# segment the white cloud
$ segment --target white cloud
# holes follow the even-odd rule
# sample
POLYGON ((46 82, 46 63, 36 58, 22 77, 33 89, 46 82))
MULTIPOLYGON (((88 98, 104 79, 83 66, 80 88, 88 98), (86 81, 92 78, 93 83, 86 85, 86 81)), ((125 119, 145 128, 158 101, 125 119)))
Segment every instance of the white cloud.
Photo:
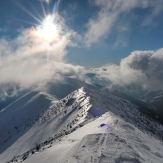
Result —
POLYGON ((56 81, 60 80, 62 75, 68 74, 71 75, 79 74, 85 68, 78 66, 74 66, 70 64, 67 64, 64 58, 67 53, 66 48, 72 45, 71 38, 74 32, 70 32, 62 22, 62 27, 64 30, 61 29, 59 38, 55 42, 50 44, 44 40, 40 39, 36 37, 34 28, 22 30, 17 38, 13 39, 13 40, 5 38, 0 38, 0 88, 4 87, 3 88, 3 92, 7 97, 6 89, 10 89, 10 86, 15 85, 20 87, 18 88, 30 88, 35 86, 39 86, 39 84, 43 84, 52 79, 56 81), (47 63, 47 56, 49 59, 47 63))
POLYGON ((148 7, 152 8, 153 11, 152 11, 151 15, 148 15, 148 19, 147 17, 142 24, 145 25, 149 25, 155 17, 159 15, 163 8, 163 5, 162 0, 154 0, 156 1, 150 0, 103 0, 92 0, 91 3, 101 8, 97 15, 92 17, 89 21, 86 26, 87 27, 87 31, 85 34, 84 39, 85 43, 89 46, 94 43, 98 42, 99 40, 107 38, 113 29, 120 19, 120 16, 124 14, 129 14, 130 11, 136 8, 148 8, 148 7))
POLYGON ((141 87, 145 89, 163 89, 163 48, 156 51, 136 51, 132 52, 129 56, 121 60, 120 65, 115 65, 115 64, 104 66, 100 68, 93 70, 97 73, 96 78, 101 79, 99 80, 111 81, 113 84, 123 86, 131 85, 133 84, 141 87))

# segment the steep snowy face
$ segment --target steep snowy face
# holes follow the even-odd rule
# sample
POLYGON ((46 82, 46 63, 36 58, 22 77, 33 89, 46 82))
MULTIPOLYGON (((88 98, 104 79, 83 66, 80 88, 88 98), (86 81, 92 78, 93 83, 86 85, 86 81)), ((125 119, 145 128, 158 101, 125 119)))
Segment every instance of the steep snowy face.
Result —
POLYGON ((145 132, 150 135, 151 135, 157 139, 163 141, 163 136, 162 138, 163 132, 163 126, 155 120, 150 117, 149 116, 144 114, 139 111, 139 107, 129 101, 123 99, 108 93, 107 94, 99 93, 86 89, 85 89, 87 93, 88 96, 90 96, 90 102, 92 105, 92 106, 89 111, 94 117, 99 116, 106 112, 111 112, 125 120, 127 122, 133 125, 144 132, 145 132))
POLYGON ((159 121, 160 120, 162 123, 163 125, 163 93, 160 93, 160 94, 150 97, 148 97, 148 101, 146 102, 149 102, 152 106, 156 108, 156 112, 157 114, 156 119, 157 117, 159 121))
POLYGON ((46 111, 43 115, 41 115, 37 123, 39 123, 49 119, 55 116, 58 118, 58 114, 59 115, 59 119, 64 122, 65 116, 68 117, 73 116, 69 119, 73 119, 74 120, 75 118, 81 116, 79 117, 83 117, 79 119, 84 121, 86 116, 87 116, 87 112, 91 106, 91 105, 89 102, 89 95, 88 97, 86 93, 82 88, 73 92, 61 100, 60 100, 57 102, 53 102, 51 106, 46 111))
POLYGON ((10 162, 18 162, 31 163, 35 162, 44 163, 49 163, 53 162, 58 163, 74 163, 95 162, 99 162, 103 163, 110 162, 120 163, 118 162, 135 163, 142 163, 144 162, 149 163, 153 162, 157 163, 161 163, 163 158, 162 152, 163 148, 160 142, 156 140, 152 137, 142 132, 131 124, 125 122, 122 118, 117 116, 113 112, 108 112, 97 118, 93 119, 93 121, 89 121, 89 123, 86 123, 81 127, 66 135, 56 139, 51 138, 40 144, 39 150, 35 149, 32 149, 23 154, 24 155, 14 157, 10 162))
POLYGON ((55 99, 51 96, 47 94, 40 92, 41 93, 35 92, 31 92, 22 97, 7 107, 0 111, 0 153, 7 149, 10 145, 11 145, 28 130, 29 130, 31 126, 34 121, 33 121, 40 112, 44 112, 46 108, 48 108, 50 105, 52 100, 54 100, 55 99))
POLYGON ((19 155, 35 147, 35 143, 41 143, 52 138, 59 138, 68 134, 74 131, 78 128, 82 126, 82 124, 86 119, 88 114, 87 110, 88 111, 91 106, 89 103, 89 97, 87 97, 85 92, 80 89, 75 91, 60 101, 56 101, 53 97, 47 94, 40 93, 35 95, 31 94, 27 95, 30 97, 25 97, 19 100, 13 105, 5 109, 1 112, 1 116, 8 117, 9 121, 5 121, 5 118, 0 120, 6 125, 1 127, 1 128, 4 133, 2 136, 1 153, 0 159, 4 159, 9 160, 16 155, 19 155), (5 142, 6 135, 8 130, 9 131, 10 136, 5 142))
MULTIPOLYGON (((143 101, 132 97, 120 91, 112 89, 113 90, 106 89, 106 88, 102 90, 105 94, 109 93, 110 95, 110 93, 121 98, 125 99, 129 101, 137 106, 138 106, 138 110, 142 113, 150 117, 156 121, 157 121, 163 125, 163 114, 162 110, 163 106, 162 101, 162 95, 156 96, 155 98, 155 96, 149 99, 151 99, 151 102, 148 101, 148 103, 144 102, 143 101)), ((150 97, 151 95, 154 96, 153 95, 152 91, 150 97)), ((147 95, 149 94, 148 92, 147 95)))

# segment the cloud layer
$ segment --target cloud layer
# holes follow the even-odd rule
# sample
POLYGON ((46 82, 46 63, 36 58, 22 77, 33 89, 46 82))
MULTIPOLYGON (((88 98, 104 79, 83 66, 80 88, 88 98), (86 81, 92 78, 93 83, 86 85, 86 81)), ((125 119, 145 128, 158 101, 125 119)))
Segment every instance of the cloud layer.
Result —
MULTIPOLYGON (((131 11, 137 8, 145 9, 146 8, 151 8, 151 14, 143 20, 142 25, 149 25, 155 17, 159 15, 159 14, 163 9, 163 5, 162 0, 114 0, 91 0, 92 4, 100 8, 100 10, 97 15, 92 17, 89 21, 86 26, 87 30, 84 37, 86 45, 89 46, 94 43, 96 43, 102 39, 106 39, 110 34, 112 30, 116 28, 118 26, 118 22, 122 22, 121 20, 124 15, 129 17, 130 15, 130 11, 131 11)), ((126 21, 123 25, 123 23, 121 24, 122 28, 126 28, 126 21)), ((131 22, 127 22, 128 24, 131 22)), ((127 19, 130 20, 132 19, 127 19)))
POLYGON ((96 73, 96 78, 101 79, 99 80, 111 81, 113 84, 122 86, 135 85, 136 85, 145 89, 163 89, 163 48, 156 51, 136 51, 132 52, 129 56, 121 60, 120 65, 115 65, 115 64, 104 66, 100 68, 94 70, 96 73))
POLYGON ((66 74, 72 75, 79 74, 85 68, 78 66, 74 66, 70 64, 67 64, 64 58, 67 53, 66 48, 72 45, 71 38, 73 34, 73 31, 68 30, 62 21, 61 27, 65 30, 60 29, 59 34, 59 38, 53 42, 48 42, 43 39, 38 38, 35 33, 36 33, 36 29, 33 27, 30 29, 21 30, 19 35, 16 39, 2 38, 0 40, 0 89, 2 90, 0 94, 1 97, 7 95, 7 90, 11 88, 11 86, 19 86, 19 88, 31 88, 35 86, 39 86, 39 84, 43 84, 52 79, 56 81, 60 80, 62 75, 68 75, 66 74))

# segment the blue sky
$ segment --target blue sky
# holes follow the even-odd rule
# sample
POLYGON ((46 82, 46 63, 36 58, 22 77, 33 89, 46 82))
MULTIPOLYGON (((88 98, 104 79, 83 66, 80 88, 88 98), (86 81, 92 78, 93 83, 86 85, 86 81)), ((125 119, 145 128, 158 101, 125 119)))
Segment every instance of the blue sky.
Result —
MULTIPOLYGON (((118 64, 121 59, 129 55, 132 51, 139 50, 156 50, 163 47, 163 10, 160 9, 159 13, 152 17, 153 8, 154 4, 143 7, 136 5, 133 7, 129 8, 130 11, 120 13, 113 25, 112 29, 109 29, 109 34, 102 35, 98 41, 94 42, 87 46, 79 42, 76 47, 67 47, 68 53, 66 56, 66 60, 70 63, 87 67, 99 67, 105 64, 112 63, 118 64), (147 23, 143 25, 144 21, 149 18, 151 16, 151 20, 147 23)), ((58 13, 64 18, 67 26, 71 29, 83 36, 87 30, 87 25, 90 19, 95 19, 104 6, 95 5, 93 1, 85 0, 61 0, 57 9, 58 13)), ((19 7, 15 0, 2 0, 0 7, 1 16, 0 27, 0 37, 7 37, 12 39, 20 34, 19 31, 22 28, 30 28, 34 24, 40 24, 27 13, 19 7)), ((34 15, 39 18, 37 14, 34 9, 43 17, 43 12, 39 0, 18 0, 28 11, 34 15)), ((47 12, 52 10, 54 5, 57 1, 52 0, 49 4, 43 3, 47 12)), ((154 1, 150 3, 158 3, 154 1)))
MULTIPOLYGON (((54 80, 58 81, 62 80, 62 75, 69 75, 84 79, 83 74, 92 70, 96 75, 97 81, 102 81, 122 86, 135 85, 139 86, 145 89, 154 88, 163 89, 163 32, 163 0, 1 0, 0 13, 1 17, 0 22, 0 86, 5 84, 6 86, 15 84, 24 88, 30 88, 39 84, 45 83, 50 80, 54 80)), ((4 88, 4 95, 6 93, 4 88)))

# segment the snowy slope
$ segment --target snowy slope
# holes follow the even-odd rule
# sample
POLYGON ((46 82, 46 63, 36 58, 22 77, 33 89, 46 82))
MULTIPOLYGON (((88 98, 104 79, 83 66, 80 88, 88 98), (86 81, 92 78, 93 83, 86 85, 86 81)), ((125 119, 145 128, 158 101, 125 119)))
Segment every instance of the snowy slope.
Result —
POLYGON ((159 163, 163 158, 162 153, 163 149, 162 142, 163 126, 138 111, 136 106, 130 102, 110 94, 103 94, 87 88, 82 88, 73 92, 66 97, 59 101, 53 101, 50 107, 40 114, 36 115, 30 128, 15 142, 4 152, 0 156, 0 161, 5 162, 11 160, 11 162, 19 162, 23 161, 31 163, 36 162, 64 162, 117 162, 153 162, 152 159, 159 163), (35 147, 35 143, 37 143, 39 147, 39 152, 35 147), (101 123, 104 127, 99 127, 101 123))
POLYGON ((40 92, 32 92, 25 95, 7 107, 0 111, 0 153, 2 153, 3 152, 22 136, 26 132, 29 130, 33 122, 33 121, 39 113, 44 112, 44 110, 48 108, 51 104, 51 100, 57 100, 50 95, 46 93, 40 92))
MULTIPOLYGON (((6 157, 6 153, 10 153, 9 158, 15 155, 20 154, 28 150, 34 146, 36 142, 40 142, 43 141, 49 137, 52 136, 64 127, 59 123, 61 122, 52 121, 52 124, 46 125, 46 123, 39 124, 35 127, 34 125, 40 116, 44 114, 44 113, 49 107, 52 103, 56 103, 57 99, 61 99, 70 93, 83 85, 89 88, 96 90, 97 88, 91 84, 85 83, 76 79, 73 79, 65 77, 63 81, 59 83, 54 83, 52 82, 47 85, 42 86, 42 88, 38 88, 37 90, 27 94, 22 97, 4 109, 0 113, 0 154, 3 153, 0 157, 6 157), (51 126, 59 126, 61 127, 51 130, 51 126), (2 153, 6 150, 10 152, 2 153), (41 90, 46 92, 37 92, 41 90), (25 144, 24 146, 24 142, 28 142, 25 144), (47 129, 47 133, 45 132, 47 129)), ((67 119, 72 118, 67 115, 67 119)), ((61 115, 59 118, 61 119, 61 115)))
MULTIPOLYGON (((13 137, 17 137, 17 141, 15 143, 13 139, 8 140, 10 146, 5 152, 0 155, 0 159, 10 160, 13 156, 22 154, 24 152, 34 147, 36 142, 40 143, 44 141, 50 137, 53 137, 55 133, 66 132, 64 130, 65 126, 71 130, 73 123, 79 119, 79 115, 81 115, 87 107, 88 99, 84 94, 82 91, 82 93, 76 96, 76 99, 70 98, 72 97, 74 93, 73 93, 66 98, 57 103, 56 101, 51 102, 52 104, 49 109, 46 107, 40 106, 41 109, 44 109, 44 112, 38 112, 30 122, 24 125, 28 127, 23 130, 21 130, 21 135, 17 134, 13 137), (76 108, 78 103, 81 108, 81 111, 76 108), (82 100, 81 102, 79 101, 82 100), (76 100, 76 105, 75 103, 76 100)), ((7 142, 6 141, 3 145, 2 143, 2 149, 6 146, 7 142)), ((58 137, 62 135, 62 133, 60 134, 56 134, 57 138, 58 137)), ((84 118, 80 118, 80 122, 81 124, 84 118)), ((40 100, 38 101, 32 100, 39 104, 40 100)))
POLYGON ((97 162, 105 163, 112 162, 119 163, 123 162, 124 163, 137 163, 144 162, 161 163, 163 159, 162 150, 163 152, 163 146, 157 141, 148 136, 133 126, 127 123, 120 118, 113 114, 109 112, 89 123, 75 131, 69 135, 63 138, 59 142, 58 140, 49 145, 46 150, 33 154, 31 154, 27 157, 30 157, 23 162, 28 163, 32 163, 36 162, 43 163, 49 163, 53 162, 58 163, 89 163, 94 162, 99 163, 97 162), (99 128, 99 124, 104 124, 103 123, 107 125, 99 128))

